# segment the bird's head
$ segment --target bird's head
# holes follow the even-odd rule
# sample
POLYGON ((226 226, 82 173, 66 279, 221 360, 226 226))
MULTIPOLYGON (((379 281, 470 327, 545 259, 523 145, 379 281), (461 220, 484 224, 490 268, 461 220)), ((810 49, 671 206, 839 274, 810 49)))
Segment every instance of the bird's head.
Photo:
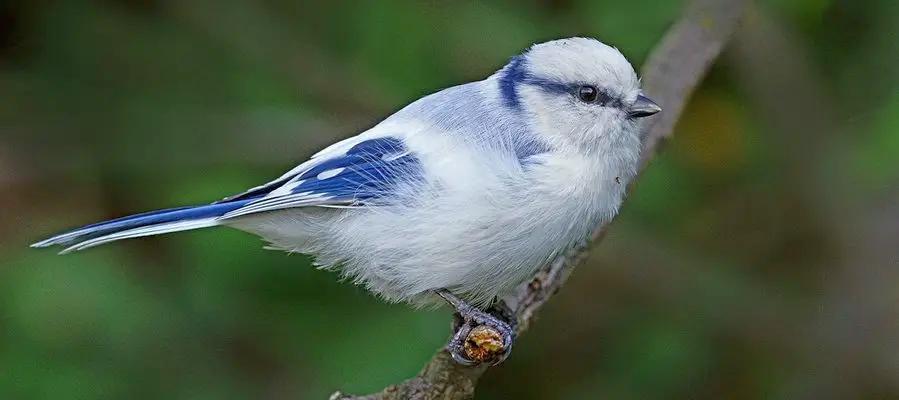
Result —
POLYGON ((635 120, 660 112, 661 108, 641 92, 639 80, 632 66, 617 49, 590 38, 568 38, 534 45, 526 52, 513 58, 497 75, 500 94, 504 105, 524 113, 538 131, 549 140, 563 146, 592 149, 602 148, 603 143, 612 144, 622 137, 629 135, 634 138, 638 135, 635 120))

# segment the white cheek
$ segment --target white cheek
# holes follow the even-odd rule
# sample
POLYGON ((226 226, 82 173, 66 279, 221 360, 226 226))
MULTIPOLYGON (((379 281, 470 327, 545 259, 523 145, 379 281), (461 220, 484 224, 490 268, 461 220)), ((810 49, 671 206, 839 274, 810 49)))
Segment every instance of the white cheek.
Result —
POLYGON ((567 96, 556 94, 548 94, 537 88, 524 86, 519 92, 526 110, 531 117, 534 128, 540 133, 551 136, 568 134, 576 124, 583 116, 583 110, 579 109, 567 96))
POLYGON ((618 108, 582 103, 569 96, 545 93, 541 90, 530 87, 522 87, 519 94, 528 113, 530 123, 533 129, 555 148, 578 152, 609 152, 627 133, 625 128, 628 124, 623 112, 618 108))

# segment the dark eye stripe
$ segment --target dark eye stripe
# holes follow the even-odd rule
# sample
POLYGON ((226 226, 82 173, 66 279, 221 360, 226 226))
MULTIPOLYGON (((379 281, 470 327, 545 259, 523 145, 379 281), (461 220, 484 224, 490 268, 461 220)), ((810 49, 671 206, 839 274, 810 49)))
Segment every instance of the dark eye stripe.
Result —
POLYGON ((614 107, 619 107, 622 103, 618 98, 613 96, 604 90, 599 90, 599 97, 595 103, 605 106, 614 107))
MULTIPOLYGON (((521 84, 535 86, 548 93, 572 95, 577 100, 581 86, 590 85, 586 83, 566 84, 532 75, 527 69, 525 58, 518 56, 513 58, 504 70, 499 82, 503 100, 508 107, 515 109, 520 109, 520 101, 517 86, 521 84)), ((620 96, 612 95, 607 89, 598 88, 597 99, 590 103, 606 107, 622 108, 624 103, 620 96)))
POLYGON ((620 108, 624 104, 620 97, 611 94, 608 90, 591 85, 586 85, 582 84, 580 85, 573 85, 571 89, 568 90, 569 93, 583 102, 608 107, 613 107, 620 108), (584 88, 590 88, 596 91, 594 99, 591 101, 585 100, 582 96, 584 88))
POLYGON ((571 95, 580 100, 580 89, 586 86, 594 87, 597 91, 595 100, 588 103, 609 107, 621 108, 625 102, 619 97, 612 94, 607 90, 590 85, 577 84, 567 85, 557 83, 546 80, 534 78, 530 78, 521 82, 523 83, 536 86, 549 93, 564 94, 571 95))

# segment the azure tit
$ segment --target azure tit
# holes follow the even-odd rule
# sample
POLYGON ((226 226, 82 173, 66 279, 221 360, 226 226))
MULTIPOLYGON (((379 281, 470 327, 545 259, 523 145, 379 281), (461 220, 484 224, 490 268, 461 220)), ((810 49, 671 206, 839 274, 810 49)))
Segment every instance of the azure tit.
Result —
MULTIPOLYGON (((485 79, 445 89, 413 102, 366 131, 329 146, 276 179, 214 203, 154 211, 88 225, 36 243, 33 247, 63 246, 63 254, 119 240, 217 226, 236 228, 263 237, 273 249, 312 255, 318 267, 336 271, 387 300, 420 306, 449 301, 465 323, 489 325, 502 333, 506 354, 511 347, 514 331, 505 320, 482 310, 509 292, 555 256, 587 238, 594 227, 616 215, 628 183, 636 174, 641 144, 636 120, 660 112, 660 108, 642 93, 635 70, 617 49, 590 38, 571 38, 536 44, 485 79)), ((470 363, 462 353, 459 334, 447 346, 458 362, 470 363)))

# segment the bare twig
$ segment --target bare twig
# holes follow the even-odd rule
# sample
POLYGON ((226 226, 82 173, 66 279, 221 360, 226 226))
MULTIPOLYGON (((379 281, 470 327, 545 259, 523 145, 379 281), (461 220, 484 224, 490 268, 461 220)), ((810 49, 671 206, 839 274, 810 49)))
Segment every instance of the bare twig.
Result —
MULTIPOLYGON (((641 160, 641 168, 645 166, 655 153, 661 142, 672 134, 673 128, 690 96, 733 33, 742 15, 747 0, 694 0, 688 6, 681 17, 670 29, 649 57, 643 69, 643 90, 665 108, 662 114, 643 123, 644 145, 641 160)), ((488 367, 466 367, 455 364, 445 350, 440 350, 416 377, 389 387, 378 393, 365 396, 354 396, 335 393, 331 400, 446 399, 467 399, 473 397, 477 380, 488 367)), ((508 308, 514 312, 519 334, 526 329, 539 309, 565 282, 573 268, 585 258, 590 244, 598 242, 605 230, 605 225, 596 227, 591 241, 573 249, 553 261, 536 273, 534 277, 520 286, 513 295, 503 299, 508 308)))

